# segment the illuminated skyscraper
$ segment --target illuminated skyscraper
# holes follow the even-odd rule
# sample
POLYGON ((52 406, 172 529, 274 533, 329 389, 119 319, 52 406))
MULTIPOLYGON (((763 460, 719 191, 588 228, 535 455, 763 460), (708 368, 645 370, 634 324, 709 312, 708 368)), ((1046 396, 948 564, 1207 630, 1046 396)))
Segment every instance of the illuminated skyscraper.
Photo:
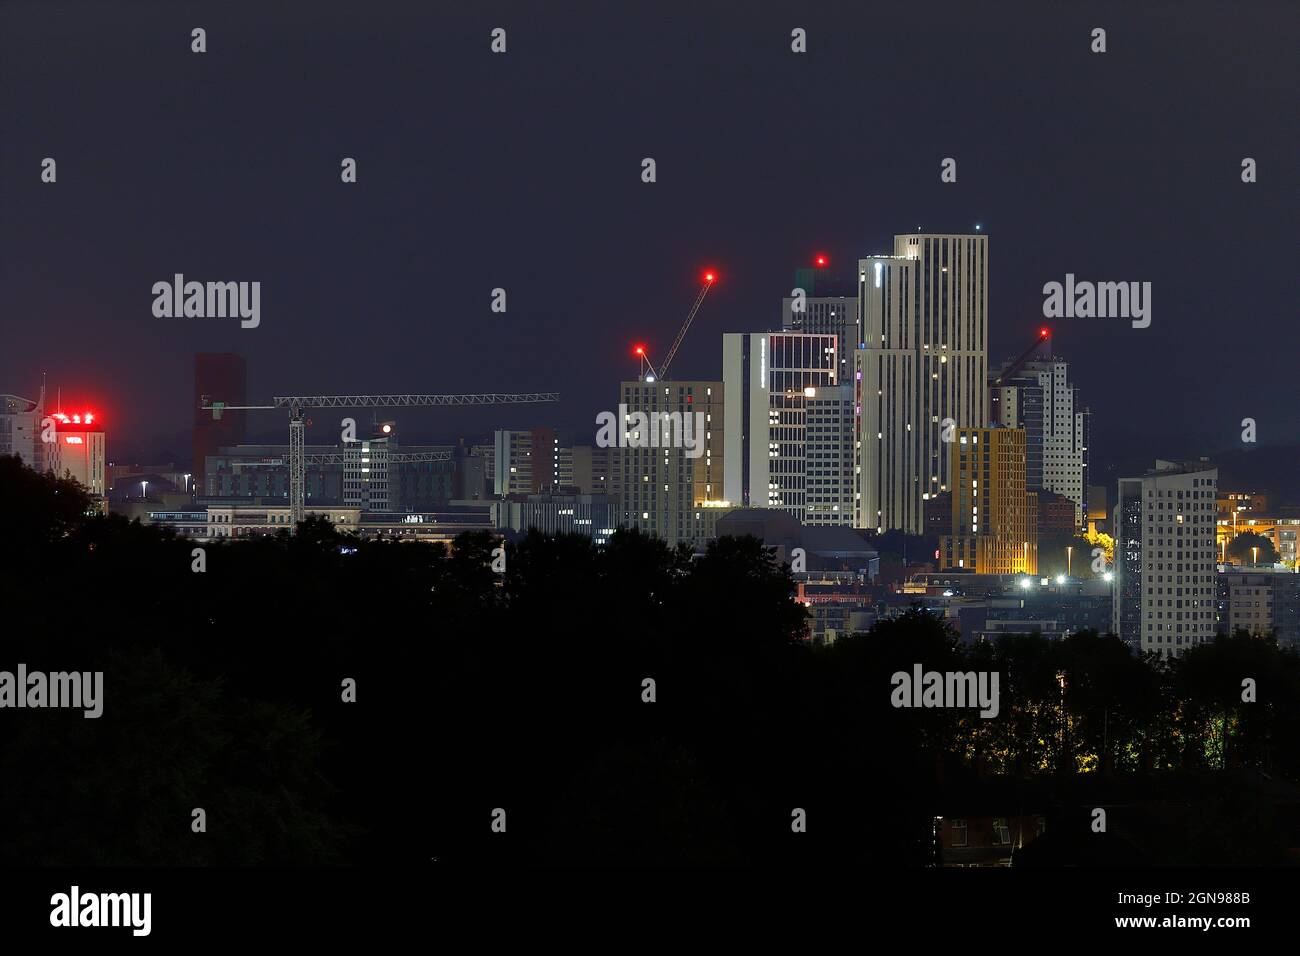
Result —
MULTIPOLYGON (((802 522, 807 520, 809 444, 809 404, 824 390, 839 385, 837 336, 830 334, 762 332, 723 334, 723 372, 727 426, 726 445, 725 497, 735 505, 786 510, 802 522)), ((818 411, 819 424, 826 424, 825 407, 818 411)))
POLYGON ((70 476, 83 485, 92 495, 102 498, 105 494, 105 435, 101 420, 92 412, 72 413, 52 413, 55 441, 46 446, 46 468, 60 477, 70 476))
POLYGON ((960 428, 955 431, 948 484, 951 496, 951 534, 941 537, 941 568, 966 569, 982 574, 1037 574, 1037 494, 1026 489, 1026 434, 1022 429, 996 428, 960 428))
POLYGON ((893 255, 871 256, 860 260, 858 306, 862 345, 854 354, 854 380, 859 416, 857 527, 880 530, 899 529, 921 534, 924 522, 923 501, 947 489, 951 443, 941 440, 945 418, 957 427, 981 427, 987 424, 987 235, 916 234, 895 236, 893 255))

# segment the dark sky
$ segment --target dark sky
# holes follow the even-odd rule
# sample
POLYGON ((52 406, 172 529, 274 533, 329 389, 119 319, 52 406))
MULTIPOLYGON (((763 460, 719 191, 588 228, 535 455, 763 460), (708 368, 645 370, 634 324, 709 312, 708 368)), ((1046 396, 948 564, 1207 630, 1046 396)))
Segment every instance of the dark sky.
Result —
MULTIPOLYGON (((643 338, 662 356, 693 298, 702 265, 722 272, 675 363, 674 377, 720 377, 721 331, 773 327, 797 266, 824 250, 836 266, 890 247, 895 232, 984 230, 990 235, 992 364, 1023 349, 1041 323, 1042 283, 1065 277, 1153 282, 1153 325, 1142 331, 1119 319, 1057 320, 1056 351, 1071 359, 1094 415, 1093 459, 1216 451, 1238 444, 1242 417, 1258 419, 1261 443, 1300 442, 1296 315, 1297 6, 1292 2, 1000 3, 223 3, 8 1, 0 7, 0 390, 33 395, 43 368, 70 398, 100 408, 110 425, 110 458, 187 449, 193 352, 237 350, 249 359, 251 399, 303 392, 561 390, 558 408, 402 414, 406 432, 440 436, 554 420, 591 442, 596 413, 616 403, 616 383, 636 373, 629 345, 643 338), (261 280, 262 326, 242 331, 235 320, 153 318, 151 285, 177 272, 198 280, 261 280), (359 160, 359 184, 339 182, 343 156, 359 160), (1092 27, 1107 28, 1109 53, 1089 53, 1092 27), (940 183, 940 160, 958 159, 958 184, 940 183), (488 310, 494 286, 508 289, 508 314, 488 310), (809 54, 790 52, 790 30, 808 30, 809 54), (1244 156, 1258 159, 1259 183, 1239 181, 1244 156), (38 180, 44 156, 58 160, 58 184, 38 180), (190 53, 192 27, 208 30, 208 53, 190 53), (643 156, 658 160, 658 183, 639 181, 643 156), (508 30, 508 53, 489 52, 489 32, 508 30)), ((279 436, 284 422, 264 414, 263 430, 279 436)))

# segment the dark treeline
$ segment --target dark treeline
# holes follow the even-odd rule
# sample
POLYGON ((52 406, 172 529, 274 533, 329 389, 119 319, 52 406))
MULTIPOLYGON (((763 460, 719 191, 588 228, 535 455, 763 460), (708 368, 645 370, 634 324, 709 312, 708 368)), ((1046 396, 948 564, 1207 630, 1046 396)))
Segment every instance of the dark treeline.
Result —
MULTIPOLYGON (((938 619, 916 611, 824 648, 809 646, 789 573, 755 539, 720 539, 699 559, 637 533, 620 533, 602 550, 584 538, 532 534, 507 549, 505 574, 494 573, 489 535, 464 535, 453 546, 353 540, 314 520, 295 534, 204 545, 206 572, 192 571, 194 543, 114 516, 88 516, 80 488, 0 457, 0 670, 105 671, 104 714, 93 721, 76 711, 0 710, 0 864, 262 864, 281 863, 612 864, 931 863, 933 819, 954 795, 996 780, 1211 778, 1253 767, 1279 779, 1300 780, 1300 663, 1269 640, 1225 637, 1170 664, 1137 659, 1115 638, 1086 632, 1056 644, 1031 636, 965 649, 938 619), (1000 673, 1001 713, 989 721, 972 711, 894 708, 890 677, 919 663, 927 670, 991 670, 1000 673), (808 833, 791 834, 792 809, 807 810, 808 833), (206 810, 208 833, 191 833, 191 810, 206 810), (490 832, 493 808, 506 810, 507 833, 490 832), (356 680, 357 702, 342 702, 343 679, 356 680), (1245 677, 1256 681, 1256 703, 1241 702, 1245 677), (655 680, 657 701, 643 703, 643 679, 655 680)), ((1236 852, 1268 862, 1272 837, 1236 852)))

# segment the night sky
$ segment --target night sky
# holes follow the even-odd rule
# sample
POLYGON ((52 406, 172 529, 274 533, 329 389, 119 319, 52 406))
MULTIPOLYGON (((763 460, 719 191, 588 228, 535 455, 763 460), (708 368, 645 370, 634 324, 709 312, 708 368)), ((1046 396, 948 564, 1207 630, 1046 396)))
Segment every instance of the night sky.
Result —
MULTIPOLYGON (((635 376, 634 340, 664 354, 709 264, 722 272, 674 364, 674 378, 721 378, 721 332, 776 327, 796 269, 820 251, 848 270, 859 255, 891 251, 895 232, 984 230, 990 237, 990 366, 1023 350, 1042 323, 1042 283, 1065 278, 1153 282, 1153 325, 1134 330, 1125 319, 1060 319, 1051 325, 1093 412, 1093 463, 1239 448, 1241 418, 1257 418, 1261 444, 1300 443, 1296 316, 1297 9, 1294 3, 650 3, 561 4, 69 2, 0 3, 0 390, 34 397, 44 369, 66 399, 102 410, 112 459, 187 453, 194 351, 240 351, 249 361, 250 400, 299 393, 561 390, 559 407, 400 413, 407 438, 479 437, 492 427, 555 422, 590 444, 597 412, 615 407, 617 381, 635 376), (262 281, 262 326, 244 331, 234 319, 155 319, 150 286, 178 272, 193 280, 262 281), (341 158, 358 159, 359 183, 340 183, 341 158), (1109 53, 1088 51, 1094 26, 1107 28, 1109 53), (940 183, 940 160, 957 158, 958 183, 940 183), (41 159, 58 160, 58 184, 40 182, 41 159), (491 289, 507 288, 509 312, 490 312, 491 289), (808 54, 790 52, 792 28, 808 30, 808 54), (655 157, 659 182, 641 183, 640 160, 655 157), (489 33, 508 30, 508 53, 491 54, 489 33), (194 26, 207 29, 208 53, 189 51, 194 26), (1245 156, 1258 160, 1259 183, 1240 182, 1245 156)), ((253 429, 284 441, 284 416, 262 413, 253 429)), ((309 443, 336 440, 333 425, 309 431, 309 443)))

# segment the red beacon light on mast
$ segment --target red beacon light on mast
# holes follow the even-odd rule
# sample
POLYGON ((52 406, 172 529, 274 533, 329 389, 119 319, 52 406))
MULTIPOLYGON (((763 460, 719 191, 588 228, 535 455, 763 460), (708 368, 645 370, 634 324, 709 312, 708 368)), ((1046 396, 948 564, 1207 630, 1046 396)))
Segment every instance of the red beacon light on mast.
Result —
POLYGON ((825 268, 828 264, 828 257, 823 254, 817 254, 814 258, 814 263, 817 268, 825 268))

